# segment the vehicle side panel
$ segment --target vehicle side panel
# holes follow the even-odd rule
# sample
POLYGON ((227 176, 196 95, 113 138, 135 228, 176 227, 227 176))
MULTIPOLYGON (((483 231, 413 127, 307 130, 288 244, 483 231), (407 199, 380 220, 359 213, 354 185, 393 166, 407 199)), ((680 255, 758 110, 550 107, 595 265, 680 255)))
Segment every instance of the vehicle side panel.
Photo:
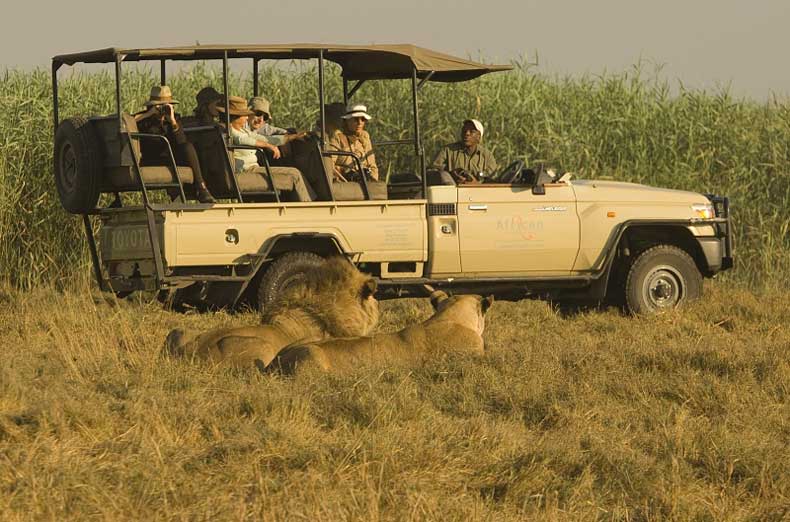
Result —
POLYGON ((432 186, 428 190, 430 204, 429 208, 428 225, 429 251, 426 275, 433 277, 438 277, 457 274, 461 272, 461 265, 459 241, 457 207, 457 188, 453 186, 432 186))
POLYGON ((330 234, 336 238, 344 252, 360 254, 354 259, 361 262, 396 261, 426 262, 427 256, 425 201, 383 201, 379 202, 344 202, 321 204, 269 204, 219 205, 207 210, 165 212, 165 258, 169 267, 237 264, 246 261, 245 255, 264 251, 272 238, 279 235, 314 233, 330 234))
POLYGON ((579 226, 574 193, 572 187, 564 184, 546 185, 546 195, 532 194, 531 187, 514 185, 463 185, 458 187, 458 214, 460 233, 461 262, 464 274, 568 274, 572 269, 579 245, 579 226))
MULTIPOLYGON (((702 195, 686 192, 609 182, 573 182, 573 187, 577 196, 577 206, 581 227, 579 255, 572 269, 580 272, 600 269, 606 253, 607 241, 617 226, 626 221, 633 220, 657 220, 655 221, 688 220, 691 216, 691 204, 696 203, 703 203, 707 201, 702 195), (637 191, 641 188, 652 197, 649 201, 639 200, 638 196, 645 196, 637 191)), ((691 232, 697 236, 701 230, 713 232, 713 227, 704 226, 691 232)), ((689 227, 690 231, 699 227, 689 227)))

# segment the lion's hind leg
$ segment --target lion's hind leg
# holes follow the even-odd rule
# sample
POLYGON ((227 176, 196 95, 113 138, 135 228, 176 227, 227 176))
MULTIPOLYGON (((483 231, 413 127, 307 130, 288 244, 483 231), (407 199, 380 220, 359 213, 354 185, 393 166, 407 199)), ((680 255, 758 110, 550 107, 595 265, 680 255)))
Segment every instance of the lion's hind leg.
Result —
POLYGON ((293 375, 299 366, 313 358, 312 350, 310 345, 302 345, 294 344, 284 348, 273 358, 269 364, 265 364, 259 358, 255 363, 261 373, 269 374, 272 373, 279 373, 287 375, 293 375))
POLYGON ((266 364, 273 358, 276 347, 273 347, 269 341, 261 336, 249 335, 232 335, 226 335, 217 341, 216 346, 217 353, 215 355, 215 359, 226 361, 235 366, 244 366, 254 364, 256 360, 261 360, 266 364))

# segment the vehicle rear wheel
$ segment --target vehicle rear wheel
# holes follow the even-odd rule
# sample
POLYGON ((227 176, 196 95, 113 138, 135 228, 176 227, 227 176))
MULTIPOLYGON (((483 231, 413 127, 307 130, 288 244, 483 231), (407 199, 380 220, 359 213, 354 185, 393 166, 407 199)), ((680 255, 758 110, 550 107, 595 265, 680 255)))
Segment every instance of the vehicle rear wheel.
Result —
POLYGON ((99 185, 102 165, 101 152, 101 144, 90 122, 84 117, 74 117, 62 121, 57 128, 54 146, 54 173, 56 186, 62 206, 70 213, 83 214, 95 208, 99 198, 99 185))
POLYGON ((307 252, 289 252, 282 255, 271 264, 261 278, 258 288, 258 307, 261 312, 283 291, 304 279, 306 272, 318 266, 323 262, 323 258, 315 253, 307 252))
POLYGON ((670 245, 658 245, 642 252, 631 265, 625 279, 625 299, 628 310, 635 314, 654 313, 673 308, 686 302, 697 299, 702 296, 702 276, 692 258, 683 249, 670 245))

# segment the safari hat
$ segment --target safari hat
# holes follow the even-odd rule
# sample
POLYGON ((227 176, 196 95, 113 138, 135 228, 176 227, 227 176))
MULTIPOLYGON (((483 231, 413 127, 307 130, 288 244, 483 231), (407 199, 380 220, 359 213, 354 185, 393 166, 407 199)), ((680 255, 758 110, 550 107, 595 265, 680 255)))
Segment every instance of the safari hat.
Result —
POLYGON ((357 117, 363 117, 366 121, 370 121, 372 118, 367 112, 367 107, 362 104, 350 104, 347 106, 346 113, 342 117, 342 119, 349 119, 357 117))
POLYGON ((468 119, 463 121, 463 125, 465 125, 469 123, 473 125, 475 129, 479 131, 482 139, 482 137, 484 133, 484 127, 480 121, 476 119, 468 119))
POLYGON ((166 85, 157 85, 152 87, 150 97, 145 103, 146 107, 168 104, 178 104, 179 102, 173 99, 170 87, 166 85))
POLYGON ((196 99, 198 105, 204 105, 219 101, 224 96, 211 86, 207 86, 197 92, 196 99))
POLYGON ((271 118, 270 106, 270 102, 266 98, 257 96, 250 99, 248 105, 250 110, 257 114, 258 113, 263 113, 271 118))
MULTIPOLYGON (((247 102, 245 99, 238 96, 231 96, 228 98, 229 108, 229 114, 233 116, 250 116, 254 114, 253 111, 249 110, 247 106, 247 102)), ((225 104, 218 104, 217 109, 224 114, 225 111, 225 104)))
POLYGON ((346 110, 346 106, 341 102, 335 102, 324 105, 325 115, 328 120, 332 119, 336 120, 341 118, 345 114, 346 110))

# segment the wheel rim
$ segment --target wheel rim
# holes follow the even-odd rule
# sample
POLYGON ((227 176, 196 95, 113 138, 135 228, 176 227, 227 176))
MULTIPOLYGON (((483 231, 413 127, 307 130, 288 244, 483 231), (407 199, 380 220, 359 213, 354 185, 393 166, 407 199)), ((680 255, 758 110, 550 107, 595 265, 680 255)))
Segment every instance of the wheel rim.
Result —
POLYGON ((72 145, 68 142, 63 144, 59 157, 60 157, 60 181, 65 192, 72 192, 75 190, 77 177, 77 161, 72 145))
POLYGON ((643 287, 643 293, 645 300, 652 309, 657 310, 673 308, 684 299, 686 283, 681 273, 672 266, 664 265, 655 268, 648 276, 645 280, 643 287))

